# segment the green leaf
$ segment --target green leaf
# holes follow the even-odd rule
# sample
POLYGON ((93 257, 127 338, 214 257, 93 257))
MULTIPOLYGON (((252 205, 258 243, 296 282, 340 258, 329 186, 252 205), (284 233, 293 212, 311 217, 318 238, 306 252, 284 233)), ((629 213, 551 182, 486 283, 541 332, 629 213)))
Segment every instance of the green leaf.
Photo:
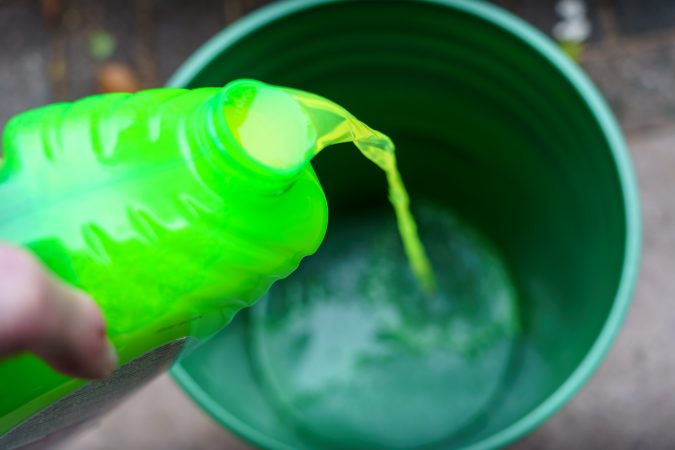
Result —
POLYGON ((105 31, 97 31, 90 36, 89 43, 89 52, 92 58, 99 60, 104 60, 110 57, 116 49, 116 40, 114 36, 105 31))

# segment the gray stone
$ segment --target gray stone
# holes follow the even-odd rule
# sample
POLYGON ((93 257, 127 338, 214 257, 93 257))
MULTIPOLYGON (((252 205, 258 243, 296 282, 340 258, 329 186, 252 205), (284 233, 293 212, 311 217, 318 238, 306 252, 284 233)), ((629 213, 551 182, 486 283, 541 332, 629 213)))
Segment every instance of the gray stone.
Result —
POLYGON ((675 27, 675 3, 671 0, 612 0, 612 3, 617 13, 617 17, 619 24, 619 32, 628 34, 650 32, 663 28, 670 28, 675 27))

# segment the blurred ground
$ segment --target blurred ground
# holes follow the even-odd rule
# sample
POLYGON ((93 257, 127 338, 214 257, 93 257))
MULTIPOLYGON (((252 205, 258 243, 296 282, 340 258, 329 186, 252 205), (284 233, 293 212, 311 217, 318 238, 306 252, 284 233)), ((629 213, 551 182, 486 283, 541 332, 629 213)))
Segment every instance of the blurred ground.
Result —
MULTIPOLYGON (((563 411, 512 448, 518 450, 543 449, 675 449, 675 357, 671 356, 670 343, 675 342, 675 278, 669 273, 675 265, 675 202, 672 194, 675 190, 675 3, 670 0, 495 0, 559 39, 583 35, 584 44, 575 46, 581 63, 606 96, 628 136, 640 183, 644 223, 644 246, 642 267, 634 302, 617 342, 594 378, 563 411)), ((116 79, 96 77, 105 63, 120 63, 131 72, 131 82, 144 87, 161 86, 184 59, 215 32, 265 1, 241 0, 147 0, 127 1, 45 0, 0 0, 0 124, 19 111, 57 100, 69 100, 93 93, 116 79)), ((64 445, 61 450, 148 449, 210 449, 237 450, 249 448, 210 420, 165 375, 143 389, 74 440, 64 445)))

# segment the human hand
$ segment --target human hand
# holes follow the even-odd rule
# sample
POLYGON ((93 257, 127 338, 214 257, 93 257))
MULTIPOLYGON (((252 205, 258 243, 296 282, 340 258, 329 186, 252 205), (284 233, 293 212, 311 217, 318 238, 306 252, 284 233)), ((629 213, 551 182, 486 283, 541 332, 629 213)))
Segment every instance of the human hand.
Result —
POLYGON ((117 359, 116 352, 107 339, 104 320, 97 305, 83 292, 68 286, 50 274, 36 258, 27 251, 0 243, 0 359, 20 352, 31 352, 43 359, 53 368, 68 375, 82 378, 99 379, 109 376, 114 369, 117 359))

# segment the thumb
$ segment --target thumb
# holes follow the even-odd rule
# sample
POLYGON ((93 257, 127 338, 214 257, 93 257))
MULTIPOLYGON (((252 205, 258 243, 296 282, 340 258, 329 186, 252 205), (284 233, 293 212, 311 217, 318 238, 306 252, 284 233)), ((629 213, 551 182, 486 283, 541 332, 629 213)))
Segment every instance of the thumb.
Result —
POLYGON ((66 285, 48 273, 38 260, 26 251, 0 244, 0 358, 15 353, 29 351, 42 358, 55 369, 71 376, 95 379, 106 377, 112 373, 117 360, 115 350, 106 338, 104 320, 96 304, 84 293, 66 285))

